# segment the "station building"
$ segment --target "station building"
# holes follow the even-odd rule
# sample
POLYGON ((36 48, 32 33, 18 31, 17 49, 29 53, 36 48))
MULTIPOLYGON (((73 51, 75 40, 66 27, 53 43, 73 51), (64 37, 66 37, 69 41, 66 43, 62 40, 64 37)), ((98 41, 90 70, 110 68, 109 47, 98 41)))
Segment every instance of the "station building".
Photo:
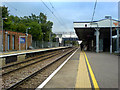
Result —
POLYGON ((73 42, 72 41, 78 41, 78 38, 77 35, 75 34, 75 32, 58 32, 58 33, 56 33, 56 40, 62 45, 64 46, 70 46, 70 45, 72 46, 71 43, 69 41, 73 42), (68 41, 68 42, 67 41, 68 41), (69 43, 68 43, 69 42, 69 43))
MULTIPOLYGON (((3 33, 3 51, 11 51, 22 50, 26 50, 26 47, 28 50, 29 46, 33 45, 32 44, 32 37, 29 33, 27 37, 25 33, 16 32, 12 31, 4 30, 3 33), (27 42, 27 47, 26 44, 26 40, 27 42)), ((1 32, 2 34, 2 31, 1 32)))
POLYGON ((87 50, 92 51, 101 52, 105 51, 103 52, 108 52, 112 50, 112 52, 120 52, 120 38, 119 25, 119 21, 117 20, 112 19, 108 18, 103 19, 98 21, 92 21, 94 22, 89 21, 73 22, 75 31, 80 41, 81 40, 82 40, 85 47, 86 45, 87 49, 87 50))

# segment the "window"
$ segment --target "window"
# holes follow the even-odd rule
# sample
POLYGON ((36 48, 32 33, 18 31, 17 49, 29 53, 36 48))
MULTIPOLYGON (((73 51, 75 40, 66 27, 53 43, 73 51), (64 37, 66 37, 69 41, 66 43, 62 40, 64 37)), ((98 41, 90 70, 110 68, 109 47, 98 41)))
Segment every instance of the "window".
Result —
POLYGON ((15 47, 15 36, 13 34, 12 39, 12 48, 14 51, 15 47))

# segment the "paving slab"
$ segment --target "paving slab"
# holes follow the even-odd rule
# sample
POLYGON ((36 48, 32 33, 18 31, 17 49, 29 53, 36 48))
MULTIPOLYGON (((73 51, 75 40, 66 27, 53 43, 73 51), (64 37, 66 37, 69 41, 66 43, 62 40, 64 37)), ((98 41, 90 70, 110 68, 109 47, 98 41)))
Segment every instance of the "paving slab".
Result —
POLYGON ((95 75, 97 81, 100 88, 118 88, 118 56, 113 55, 108 53, 100 53, 90 52, 86 52, 87 56, 93 71, 95 75))
POLYGON ((72 57, 64 66, 50 81, 46 84, 44 88, 75 88, 77 74, 78 68, 79 60, 78 56, 80 56, 80 50, 78 50, 72 57))
MULTIPOLYGON (((55 88, 59 89, 60 88, 64 89, 66 88, 73 89, 75 88, 79 90, 80 88, 89 89, 94 87, 92 85, 94 81, 92 79, 92 81, 90 80, 91 76, 87 67, 88 67, 85 60, 87 59, 84 57, 84 53, 83 55, 79 49, 73 56, 64 66, 45 86, 44 89, 49 88, 55 88)), ((85 52, 87 56, 88 60, 94 75, 100 89, 111 89, 115 90, 118 89, 118 58, 119 60, 118 56, 112 55, 114 54, 104 53, 86 52, 85 52)))
POLYGON ((87 67, 84 56, 84 53, 79 50, 81 49, 78 49, 78 50, 71 58, 63 67, 50 81, 46 84, 44 88, 58 88, 56 89, 63 88, 61 89, 66 88, 72 89, 71 88, 73 89, 76 88, 91 88, 90 76, 89 78, 89 76, 87 67))

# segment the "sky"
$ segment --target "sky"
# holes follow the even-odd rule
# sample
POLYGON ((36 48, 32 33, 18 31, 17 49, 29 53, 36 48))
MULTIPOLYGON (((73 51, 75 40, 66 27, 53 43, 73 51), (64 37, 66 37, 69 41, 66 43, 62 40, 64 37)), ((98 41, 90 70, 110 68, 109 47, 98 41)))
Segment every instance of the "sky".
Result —
MULTIPOLYGON (((74 2, 68 1, 70 2, 56 2, 49 0, 47 1, 49 2, 44 2, 47 5, 47 8, 43 3, 43 2, 39 2, 34 1, 30 2, 2 2, 2 5, 4 5, 8 7, 10 11, 10 14, 15 16, 24 17, 22 16, 27 16, 31 15, 31 13, 38 15, 39 15, 40 11, 41 12, 47 15, 48 19, 48 20, 52 21, 54 25, 53 26, 53 32, 73 32, 74 30, 73 26, 73 22, 80 21, 91 21, 94 7, 95 1, 93 2, 76 2, 76 0, 74 2), (52 11, 53 13, 53 14, 51 13, 52 11)), ((118 2, 98 2, 97 5, 94 18, 95 21, 98 20, 104 19, 106 15, 108 15, 112 16, 113 19, 118 19, 118 2)))

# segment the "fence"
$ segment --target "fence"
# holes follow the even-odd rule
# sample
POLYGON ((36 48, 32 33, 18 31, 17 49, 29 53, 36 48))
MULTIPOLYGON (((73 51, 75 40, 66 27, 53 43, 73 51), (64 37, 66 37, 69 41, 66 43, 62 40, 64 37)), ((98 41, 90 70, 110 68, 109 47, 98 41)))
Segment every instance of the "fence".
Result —
POLYGON ((32 41, 32 46, 34 49, 45 48, 60 47, 59 46, 59 42, 48 42, 42 41, 44 42, 38 41, 32 41))

